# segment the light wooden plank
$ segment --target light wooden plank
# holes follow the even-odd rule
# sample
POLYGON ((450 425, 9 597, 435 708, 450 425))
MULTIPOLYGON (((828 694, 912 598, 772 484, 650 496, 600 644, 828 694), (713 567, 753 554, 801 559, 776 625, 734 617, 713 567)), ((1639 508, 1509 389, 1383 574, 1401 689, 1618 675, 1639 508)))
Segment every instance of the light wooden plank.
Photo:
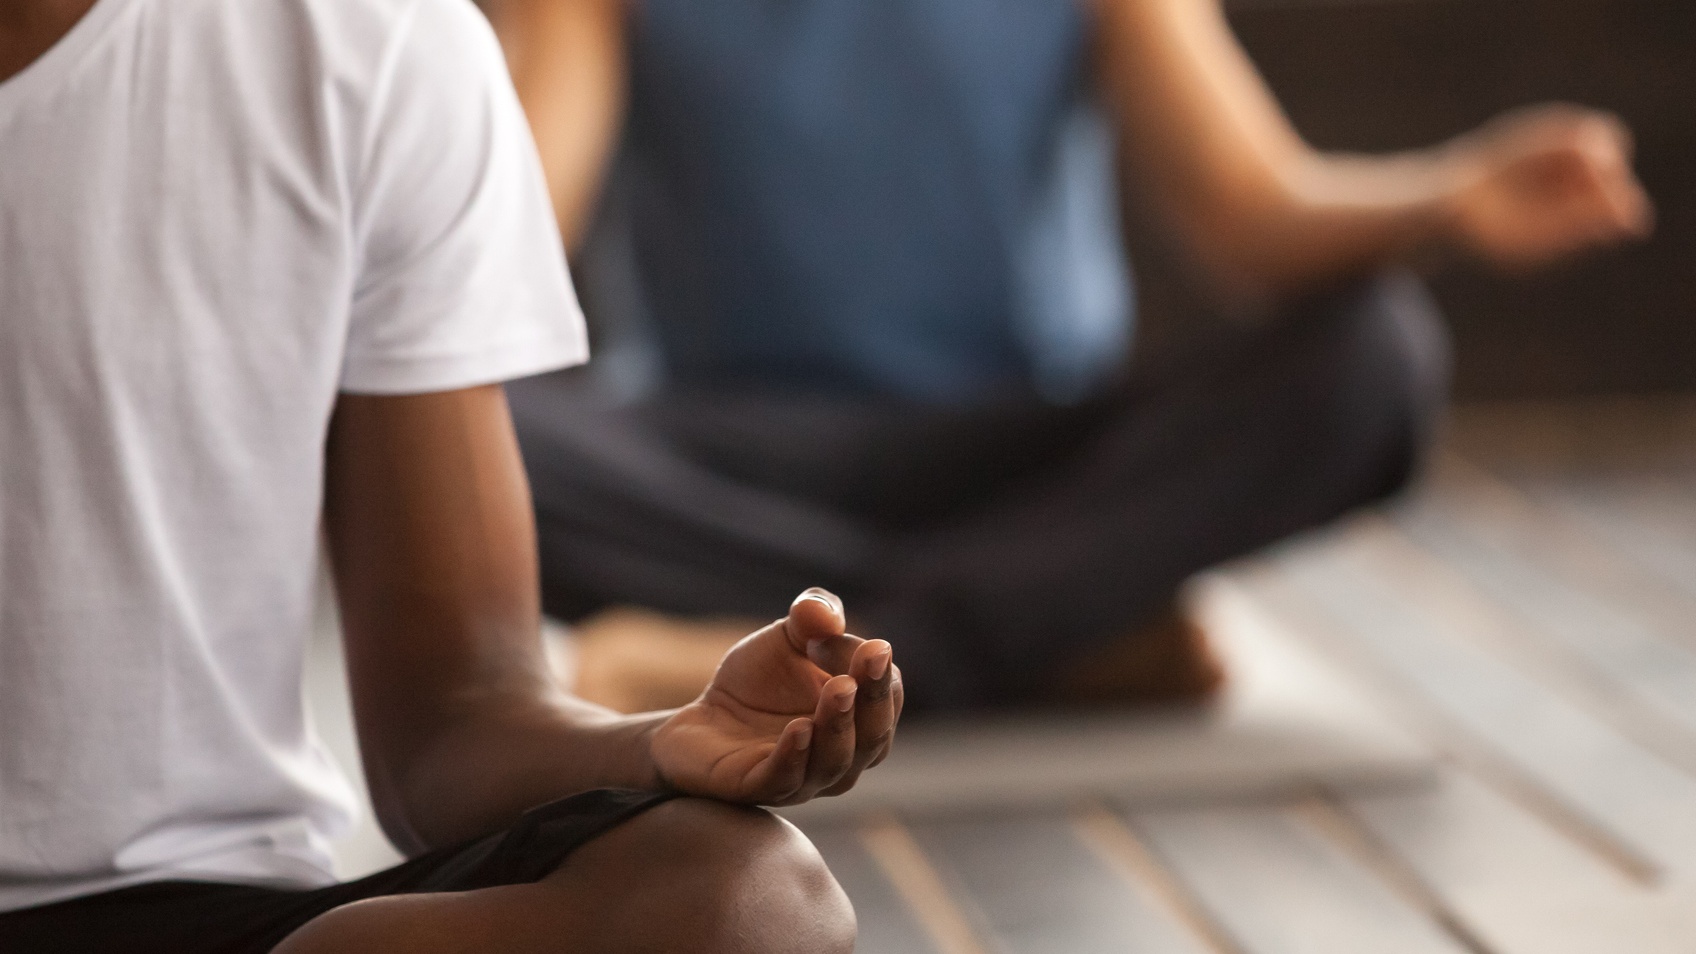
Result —
POLYGON ((1685 886, 1647 886, 1627 880, 1617 870, 1496 791, 1460 771, 1452 771, 1436 787, 1416 792, 1347 798, 1343 804, 1375 838, 1413 869, 1421 881, 1493 952, 1503 954, 1688 954, 1696 937, 1696 900, 1685 886))
POLYGON ((1690 597, 1696 597, 1696 501, 1690 478, 1669 479, 1633 475, 1628 478, 1609 480, 1542 477, 1516 480, 1514 484, 1544 507, 1564 514, 1632 559, 1645 578, 1661 580, 1690 597))
POLYGON ((1419 543, 1398 523, 1388 523, 1360 569, 1371 573, 1404 602, 1417 604, 1425 621, 1436 630, 1510 662, 1524 674, 1591 713, 1686 772, 1696 772, 1696 728, 1656 698, 1677 680, 1668 676, 1643 677, 1638 674, 1642 656, 1658 649, 1675 656, 1689 651, 1639 632, 1639 641, 1652 641, 1648 651, 1634 652, 1632 643, 1613 645, 1580 627, 1565 641, 1546 632, 1538 623, 1503 602, 1525 601, 1523 592, 1504 596, 1480 582, 1483 572, 1468 572, 1468 565, 1449 560, 1419 543), (1655 691, 1641 684, 1652 680, 1655 691))
POLYGON ((1079 805, 1074 816, 1075 828, 1081 840, 1128 883, 1188 929, 1190 936, 1199 939, 1211 954, 1243 954, 1242 950, 1219 923, 1208 913, 1204 905, 1153 852, 1142 836, 1132 830, 1124 816, 1101 801, 1079 805))
MULTIPOLYGON (((1394 661, 1387 661, 1361 639, 1357 629, 1346 620, 1340 620, 1290 579, 1283 566, 1252 562, 1239 569, 1233 578, 1249 595, 1351 667, 1357 676, 1372 687, 1378 698, 1450 758, 1485 776, 1537 810, 1572 837, 1584 841, 1630 876, 1647 884, 1665 874, 1656 862, 1639 854, 1630 842, 1586 813, 1582 808, 1556 794, 1537 776, 1522 771, 1488 740, 1467 729, 1466 722, 1429 698, 1416 680, 1406 675, 1394 661)), ((1442 608, 1441 594, 1426 594, 1423 601, 1442 608)))
POLYGON ((907 828, 892 815, 870 819, 859 831, 862 845, 903 899, 939 954, 987 954, 987 950, 955 896, 907 828))
POLYGON ((1688 871, 1696 860, 1696 780, 1498 658, 1447 634, 1417 602, 1406 599, 1365 566, 1389 573, 1395 561, 1384 557, 1384 530, 1361 527, 1332 545, 1283 562, 1262 578, 1263 585, 1289 584, 1320 608, 1337 624, 1331 633, 1341 650, 1347 643, 1407 685, 1422 702, 1480 742, 1517 773, 1536 781, 1550 794, 1615 839, 1626 855, 1650 860, 1667 871, 1688 871))
POLYGON ((1646 577, 1671 575, 1689 593, 1696 593, 1696 410, 1696 400, 1688 396, 1552 402, 1474 407, 1456 413, 1448 444, 1461 455, 1549 506, 1581 518, 1597 536, 1610 538, 1621 552, 1633 556, 1646 577))
POLYGON ((1207 954, 1208 949, 1142 885, 1126 881, 1078 839, 1073 820, 1062 813, 1016 814, 913 823, 913 834, 946 879, 970 900, 968 911, 993 949, 1010 954, 1129 954, 1207 954))
MULTIPOLYGON (((1523 631, 1549 642, 1690 734, 1689 745, 1696 751, 1696 652, 1641 614, 1640 587, 1615 555, 1565 526, 1558 518, 1537 509, 1516 493, 1458 465, 1446 467, 1442 493, 1400 509, 1394 524, 1499 606, 1526 622, 1523 631)), ((1668 610, 1679 615, 1685 628, 1696 620, 1696 597, 1668 610)))
POLYGON ((1241 949, 1250 954, 1458 954, 1466 950, 1423 912, 1399 897, 1370 871, 1294 819, 1287 809, 1249 805, 1134 812, 1130 821, 1241 949))
POLYGON ((851 826, 815 827, 805 829, 854 905, 859 927, 857 954, 941 954, 898 891, 889 881, 876 860, 868 853, 857 829, 851 826))
POLYGON ((1696 571, 1696 483, 1686 478, 1669 487, 1662 480, 1637 473, 1610 478, 1587 478, 1556 474, 1509 478, 1480 463, 1447 456, 1427 497, 1432 509, 1453 519, 1483 518, 1496 545, 1635 618, 1664 635, 1696 648, 1696 589, 1676 579, 1660 557, 1668 547, 1677 547, 1674 566, 1696 571), (1668 510, 1674 501, 1690 509, 1683 524, 1668 510), (1631 514, 1646 502, 1653 509, 1653 516, 1631 514))

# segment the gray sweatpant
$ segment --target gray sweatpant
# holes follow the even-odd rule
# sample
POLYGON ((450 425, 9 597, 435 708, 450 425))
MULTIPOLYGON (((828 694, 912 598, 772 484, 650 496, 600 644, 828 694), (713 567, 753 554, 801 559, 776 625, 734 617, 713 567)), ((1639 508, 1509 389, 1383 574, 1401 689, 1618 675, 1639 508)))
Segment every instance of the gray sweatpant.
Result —
POLYGON ((600 397, 581 375, 568 372, 513 383, 508 391, 535 497, 546 609, 569 620, 619 602, 681 613, 773 617, 806 585, 824 585, 845 597, 853 632, 892 641, 916 705, 955 708, 1015 702, 1058 667, 1158 615, 1190 575, 1391 495, 1407 482, 1428 443, 1447 391, 1448 345, 1435 309, 1416 280, 1395 272, 1296 304, 1263 326, 1160 370, 1158 384, 1132 382, 1076 407, 1018 401, 953 410, 878 400, 748 393, 669 393, 623 406, 600 397))

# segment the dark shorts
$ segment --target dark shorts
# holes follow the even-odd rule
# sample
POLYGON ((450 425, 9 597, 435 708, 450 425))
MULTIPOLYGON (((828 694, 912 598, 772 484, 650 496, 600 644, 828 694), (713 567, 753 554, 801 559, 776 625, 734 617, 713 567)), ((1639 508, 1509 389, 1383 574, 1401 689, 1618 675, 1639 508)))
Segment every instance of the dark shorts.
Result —
POLYGON ((290 934, 322 913, 358 900, 389 895, 462 891, 539 881, 557 869, 573 850, 630 818, 672 797, 664 794, 619 790, 596 790, 531 809, 511 829, 468 844, 434 851, 356 881, 308 891, 215 883, 174 881, 142 885, 57 903, 0 914, 0 952, 14 954, 265 954, 290 934))

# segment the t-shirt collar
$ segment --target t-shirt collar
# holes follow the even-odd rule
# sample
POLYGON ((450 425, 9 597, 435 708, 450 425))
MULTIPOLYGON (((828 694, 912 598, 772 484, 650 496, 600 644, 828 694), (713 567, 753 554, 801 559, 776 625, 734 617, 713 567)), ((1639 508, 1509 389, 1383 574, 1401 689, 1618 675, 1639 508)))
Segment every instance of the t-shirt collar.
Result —
POLYGON ((93 6, 51 47, 16 74, 0 83, 0 119, 4 119, 15 106, 25 101, 37 90, 49 89, 80 62, 95 45, 122 11, 132 6, 134 0, 96 0, 93 6))

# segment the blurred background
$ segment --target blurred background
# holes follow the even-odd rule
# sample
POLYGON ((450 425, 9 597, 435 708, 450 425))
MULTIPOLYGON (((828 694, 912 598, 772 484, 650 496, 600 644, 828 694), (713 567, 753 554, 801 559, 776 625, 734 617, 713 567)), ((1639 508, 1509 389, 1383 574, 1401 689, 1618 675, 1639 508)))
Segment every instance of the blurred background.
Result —
MULTIPOLYGON (((1515 279, 1462 263, 1435 274, 1431 283, 1451 323, 1456 345, 1456 393, 1461 401, 1657 393, 1696 389, 1696 119, 1696 6, 1667 0, 1230 0, 1226 5, 1238 36, 1302 133, 1320 148, 1375 151, 1418 147, 1458 134, 1509 108, 1545 99, 1566 100, 1616 111, 1637 135, 1637 171, 1657 206, 1657 231, 1652 241, 1585 257, 1567 266, 1515 279)), ((1204 303, 1169 250, 1146 242, 1154 230, 1131 227, 1144 295, 1142 359, 1153 362, 1178 329, 1172 318, 1204 303)))
MULTIPOLYGON (((1454 334, 1456 409, 1433 472, 1412 497, 1390 510, 1227 569, 1225 578, 1282 633, 1334 665, 1432 752, 1435 768, 1425 781, 1386 789, 1321 779, 1266 793, 1220 788, 1077 796, 1064 806, 879 812, 807 825, 862 909, 862 951, 952 954, 1149 951, 1194 954, 1354 954, 1361 951, 1528 954, 1696 951, 1696 611, 1696 5, 1670 0, 1230 0, 1230 22, 1300 131, 1320 148, 1372 151, 1417 147, 1455 135, 1514 105, 1555 98, 1616 110, 1636 133, 1636 168, 1658 209, 1654 238, 1523 277, 1450 262, 1429 277, 1454 334)), ((1210 299, 1132 196, 1124 212, 1141 301, 1135 362, 1149 370, 1194 337, 1210 299)))

